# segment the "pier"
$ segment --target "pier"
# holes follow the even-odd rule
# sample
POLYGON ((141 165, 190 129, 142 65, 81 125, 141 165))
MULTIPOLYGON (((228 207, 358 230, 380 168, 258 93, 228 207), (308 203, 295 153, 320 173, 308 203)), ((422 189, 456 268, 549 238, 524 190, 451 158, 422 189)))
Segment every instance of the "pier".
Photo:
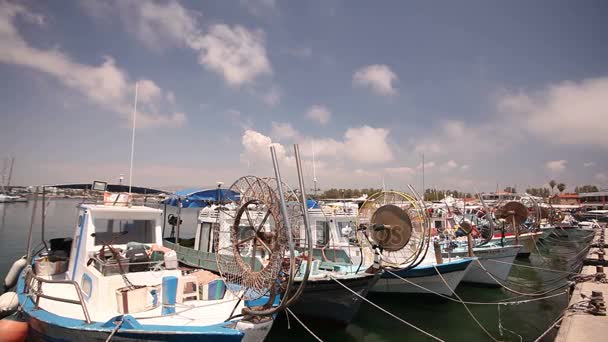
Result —
POLYGON ((580 274, 574 278, 577 283, 574 287, 568 307, 561 319, 561 325, 555 340, 557 342, 591 341, 605 335, 608 330, 608 316, 606 316, 606 307, 605 300, 608 295, 608 281, 604 272, 604 267, 608 266, 608 261, 605 256, 608 245, 605 240, 607 229, 605 224, 597 231, 585 260, 580 274))

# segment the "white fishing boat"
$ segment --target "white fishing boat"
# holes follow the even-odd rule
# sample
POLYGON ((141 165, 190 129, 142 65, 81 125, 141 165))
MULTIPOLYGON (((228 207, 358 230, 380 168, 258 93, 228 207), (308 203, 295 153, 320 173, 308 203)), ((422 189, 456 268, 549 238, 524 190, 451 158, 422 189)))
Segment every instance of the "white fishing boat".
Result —
POLYGON ((9 203, 22 202, 26 202, 29 200, 25 197, 21 196, 19 196, 4 194, 0 193, 0 203, 9 203))
MULTIPOLYGON (((477 259, 471 265, 461 281, 465 282, 493 286, 500 286, 507 278, 510 272, 515 259, 519 251, 522 247, 521 245, 511 246, 502 246, 495 244, 488 244, 482 246, 474 247, 473 252, 477 259)), ((442 253, 444 258, 461 257, 466 257, 468 254, 468 246, 460 246, 450 251, 442 253)))
POLYGON ((81 204, 78 208, 78 222, 72 239, 64 239, 49 250, 33 254, 32 263, 23 270, 18 280, 17 289, 20 307, 29 326, 31 340, 71 340, 106 341, 112 335, 112 340, 129 341, 160 341, 229 340, 262 341, 268 333, 273 323, 272 315, 257 315, 255 310, 274 308, 276 301, 261 294, 252 299, 252 293, 241 284, 235 285, 225 278, 205 283, 196 273, 184 268, 178 268, 176 255, 162 247, 162 211, 142 206, 116 204, 122 201, 109 200, 103 204, 81 204), (248 297, 236 295, 238 291, 246 291, 248 297))
POLYGON ((391 272, 385 272, 382 277, 371 290, 370 292, 399 293, 409 293, 428 294, 434 292, 444 295, 451 296, 466 275, 475 258, 462 257, 464 258, 455 257, 448 261, 441 263, 437 263, 434 255, 428 255, 421 263, 412 269, 388 270, 391 272))
POLYGON ((530 256, 532 252, 536 251, 536 244, 543 234, 543 232, 530 232, 521 234, 517 237, 512 233, 506 233, 503 237, 502 233, 495 233, 491 241, 495 244, 503 246, 514 246, 521 245, 521 248, 516 256, 525 258, 530 256))

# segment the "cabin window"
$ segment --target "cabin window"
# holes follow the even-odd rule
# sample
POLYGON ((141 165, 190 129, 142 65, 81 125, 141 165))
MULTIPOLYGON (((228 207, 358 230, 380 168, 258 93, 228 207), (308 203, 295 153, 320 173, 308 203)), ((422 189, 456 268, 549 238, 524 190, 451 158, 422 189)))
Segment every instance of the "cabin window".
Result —
POLYGON ((155 234, 156 224, 155 220, 127 220, 105 219, 95 219, 94 223, 96 231, 94 239, 97 246, 105 244, 127 244, 128 242, 151 243, 156 243, 155 234))
POLYGON ((209 248, 209 244, 211 239, 212 226, 210 222, 203 222, 200 227, 201 230, 199 236, 199 243, 198 250, 207 252, 209 248))
POLYGON ((316 230, 316 244, 319 245, 324 246, 328 244, 329 240, 329 226, 328 222, 324 221, 316 221, 316 226, 315 224, 316 230))
POLYGON ((86 274, 83 274, 81 282, 81 289, 87 299, 89 299, 91 295, 92 289, 92 281, 90 277, 85 273, 86 274))
POLYGON ((354 233, 354 224, 351 222, 338 221, 337 223, 336 221, 337 236, 344 240, 348 239, 352 234, 353 231, 354 233), (348 227, 348 228, 351 228, 351 234, 345 235, 343 233, 343 229, 348 227))

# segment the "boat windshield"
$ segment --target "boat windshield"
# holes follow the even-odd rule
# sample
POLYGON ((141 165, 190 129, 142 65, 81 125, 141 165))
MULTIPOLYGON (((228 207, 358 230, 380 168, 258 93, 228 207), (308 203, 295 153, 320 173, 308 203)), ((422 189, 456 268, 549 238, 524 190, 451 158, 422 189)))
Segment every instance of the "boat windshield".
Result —
POLYGON ((155 243, 155 220, 126 220, 104 219, 99 218, 94 220, 94 223, 96 231, 94 239, 96 247, 105 244, 125 244, 129 242, 150 243, 155 243))

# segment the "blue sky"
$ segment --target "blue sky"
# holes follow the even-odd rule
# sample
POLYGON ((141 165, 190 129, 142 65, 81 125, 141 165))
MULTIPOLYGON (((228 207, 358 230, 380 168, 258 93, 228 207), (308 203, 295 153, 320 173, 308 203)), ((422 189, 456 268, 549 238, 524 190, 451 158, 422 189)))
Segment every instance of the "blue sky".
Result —
POLYGON ((203 186, 219 181, 229 182, 243 174, 271 175, 267 145, 276 143, 287 179, 294 179, 292 143, 300 143, 308 178, 312 180, 312 150, 320 186, 381 186, 402 188, 408 183, 421 185, 421 154, 425 153, 427 186, 489 191, 507 185, 538 186, 553 178, 572 186, 590 183, 606 187, 608 180, 608 80, 607 3, 600 1, 573 2, 557 1, 465 1, 461 2, 359 1, 108 1, 41 2, 0 0, 0 103, 0 157, 16 156, 14 184, 75 182, 96 179, 116 181, 120 174, 128 174, 134 89, 138 83, 138 106, 134 184, 152 186, 203 186))

